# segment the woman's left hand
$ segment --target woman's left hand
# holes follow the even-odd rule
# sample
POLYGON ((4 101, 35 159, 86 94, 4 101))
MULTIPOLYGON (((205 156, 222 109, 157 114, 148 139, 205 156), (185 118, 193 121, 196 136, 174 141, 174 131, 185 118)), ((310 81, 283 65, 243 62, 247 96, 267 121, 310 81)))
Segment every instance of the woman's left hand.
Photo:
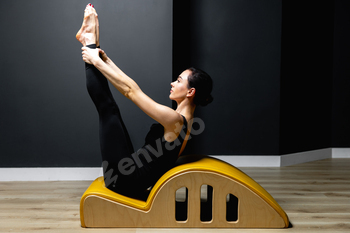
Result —
POLYGON ((89 64, 93 64, 95 60, 100 59, 99 54, 99 50, 97 49, 93 49, 86 47, 82 47, 82 57, 85 62, 89 64))

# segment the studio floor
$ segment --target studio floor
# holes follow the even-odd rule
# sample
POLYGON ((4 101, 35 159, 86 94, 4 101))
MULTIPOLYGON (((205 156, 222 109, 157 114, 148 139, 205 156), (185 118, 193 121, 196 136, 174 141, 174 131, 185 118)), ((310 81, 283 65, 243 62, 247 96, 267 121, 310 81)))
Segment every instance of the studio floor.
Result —
POLYGON ((63 181, 41 182, 0 182, 0 232, 86 232, 90 233, 99 232, 136 232, 140 233, 153 232, 270 232, 308 232, 350 232, 350 159, 326 159, 292 166, 277 168, 240 168, 258 182, 272 195, 288 215, 293 227, 286 229, 144 229, 140 228, 134 229, 94 229, 80 228, 79 208, 80 197, 92 181, 63 181))

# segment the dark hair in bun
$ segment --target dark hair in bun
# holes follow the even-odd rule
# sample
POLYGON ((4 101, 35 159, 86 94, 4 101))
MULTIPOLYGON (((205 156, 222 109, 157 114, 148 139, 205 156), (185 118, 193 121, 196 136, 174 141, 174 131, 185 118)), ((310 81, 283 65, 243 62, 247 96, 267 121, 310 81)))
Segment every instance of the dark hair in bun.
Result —
POLYGON ((213 84, 211 77, 208 74, 202 70, 192 67, 188 69, 186 69, 191 71, 191 75, 188 76, 188 84, 189 88, 195 88, 196 90, 195 95, 193 100, 195 105, 205 106, 212 102, 213 101, 213 97, 211 95, 213 84))

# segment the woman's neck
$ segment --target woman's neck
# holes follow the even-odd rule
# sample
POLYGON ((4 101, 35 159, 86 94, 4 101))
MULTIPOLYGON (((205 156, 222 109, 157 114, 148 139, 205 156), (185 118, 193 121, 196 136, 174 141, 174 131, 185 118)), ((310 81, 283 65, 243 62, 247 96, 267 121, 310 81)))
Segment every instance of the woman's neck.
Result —
POLYGON ((180 113, 180 114, 185 116, 188 120, 192 119, 194 114, 195 108, 196 106, 191 102, 187 99, 186 99, 177 104, 176 112, 180 113))

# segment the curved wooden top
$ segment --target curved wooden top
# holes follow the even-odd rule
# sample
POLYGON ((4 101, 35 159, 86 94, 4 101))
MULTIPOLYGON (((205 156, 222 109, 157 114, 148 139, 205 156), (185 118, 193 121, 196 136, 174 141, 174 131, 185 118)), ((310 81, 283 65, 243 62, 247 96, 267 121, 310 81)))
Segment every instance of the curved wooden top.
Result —
MULTIPOLYGON (((145 211, 149 210, 157 193, 167 180, 182 173, 193 171, 208 171, 220 174, 238 182, 252 191, 260 197, 274 209, 281 216, 285 223, 285 227, 288 227, 289 223, 288 217, 284 211, 275 200, 267 191, 251 178, 239 169, 229 164, 218 159, 207 156, 195 155, 190 155, 188 156, 182 156, 178 159, 177 166, 173 168, 163 175, 157 182, 152 189, 148 197, 147 201, 143 201, 127 197, 114 192, 105 187, 103 177, 97 178, 84 193, 81 199, 81 207, 82 207, 85 199, 89 195, 97 195, 113 201, 145 211)), ((80 208, 81 216, 83 216, 82 212, 84 208, 80 208)))

